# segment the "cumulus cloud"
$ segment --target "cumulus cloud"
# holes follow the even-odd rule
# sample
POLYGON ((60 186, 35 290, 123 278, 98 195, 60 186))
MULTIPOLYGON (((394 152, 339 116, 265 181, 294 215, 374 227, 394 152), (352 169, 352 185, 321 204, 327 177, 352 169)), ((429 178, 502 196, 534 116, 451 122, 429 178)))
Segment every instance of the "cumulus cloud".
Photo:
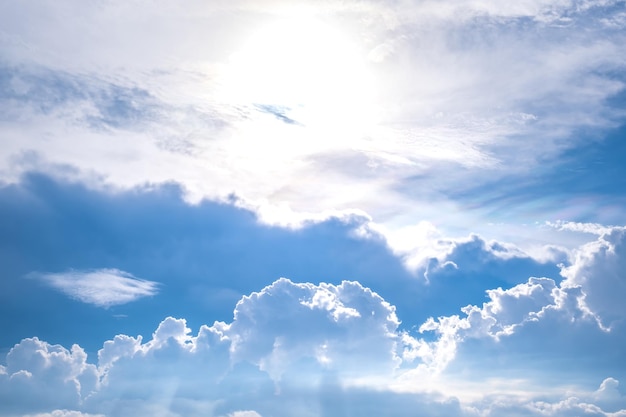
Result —
POLYGON ((79 345, 73 345, 70 350, 58 345, 52 345, 37 338, 30 338, 23 340, 12 348, 6 356, 6 362, 5 373, 0 375, 0 397, 9 411, 23 407, 22 401, 30 401, 32 393, 36 393, 37 400, 22 410, 61 409, 77 409, 83 398, 87 397, 97 390, 99 386, 99 380, 96 366, 87 362, 87 354, 79 345))
POLYGON ((584 245, 574 253, 574 258, 571 265, 563 267, 562 274, 566 279, 561 286, 565 288, 581 288, 584 294, 580 301, 583 307, 596 317, 601 325, 610 328, 613 322, 626 320, 626 308, 623 301, 626 296, 626 279, 623 272, 626 267, 626 227, 613 227, 601 234, 597 240, 584 245))
MULTIPOLYGON (((29 387, 43 393, 50 391, 49 402, 43 394, 41 400, 28 405, 33 409, 48 407, 109 415, 160 413, 166 409, 175 414, 194 415, 202 410, 210 415, 257 415, 252 411, 241 411, 241 405, 229 397, 232 383, 244 390, 268 390, 275 395, 281 391, 295 389, 313 390, 309 395, 313 395, 328 373, 334 374, 345 382, 390 376, 401 362, 396 353, 400 342, 399 323, 394 308, 377 294, 355 282, 344 282, 339 285, 298 283, 282 278, 258 292, 242 298, 235 308, 233 321, 229 323, 216 322, 211 326, 202 325, 195 336, 184 319, 167 318, 162 321, 149 340, 144 342, 142 337, 119 335, 105 343, 99 352, 97 365, 87 364, 84 352, 76 344, 70 352, 60 346, 53 346, 36 339, 26 339, 12 349, 7 357, 7 366, 2 376, 3 392, 7 394, 21 392, 29 387)), ((21 395, 6 395, 5 407, 22 408, 21 395)), ((256 393, 248 404, 260 414, 266 414, 257 405, 268 407, 256 393)))
MULTIPOLYGON (((506 339, 523 331, 526 339, 532 339, 548 332, 553 326, 572 325, 579 337, 585 338, 585 332, 609 332, 614 328, 622 328, 625 312, 622 300, 626 296, 623 273, 626 256, 623 249, 625 236, 623 227, 607 227, 608 232, 600 233, 596 241, 584 245, 574 252, 569 266, 561 265, 562 280, 532 277, 526 281, 506 289, 500 288, 486 290, 487 301, 480 306, 470 305, 461 308, 462 314, 428 318, 419 328, 419 334, 426 335, 432 332, 437 336, 433 339, 412 337, 408 333, 403 336, 404 348, 403 357, 407 360, 419 358, 424 366, 436 372, 442 372, 455 358, 462 345, 470 339, 489 339, 506 347, 506 339)), ((611 386, 611 380, 607 380, 603 389, 611 386)), ((613 343, 623 343, 618 337, 613 343)))
POLYGON ((507 289, 499 288, 485 291, 489 300, 480 307, 471 304, 460 309, 464 315, 443 316, 436 318, 431 317, 418 328, 420 333, 436 332, 437 336, 436 340, 428 342, 408 337, 405 353, 406 358, 421 357, 427 365, 437 371, 444 370, 455 357, 460 344, 470 338, 490 338, 497 342, 504 337, 511 336, 530 323, 541 322, 556 315, 571 323, 582 320, 594 322, 593 315, 582 303, 584 292, 578 287, 560 287, 553 279, 530 277, 526 283, 519 284, 507 289))
POLYGON ((246 360, 256 364, 277 380, 290 364, 307 357, 330 369, 340 370, 345 376, 373 375, 379 373, 389 374, 400 362, 396 354, 398 339, 397 329, 400 323, 395 313, 395 308, 385 301, 377 294, 355 282, 344 282, 338 286, 323 283, 318 286, 307 283, 294 283, 287 279, 280 279, 261 291, 244 297, 237 305, 233 321, 225 332, 232 340, 231 353, 235 360, 246 360), (361 365, 366 362, 370 362, 365 370, 361 365))
POLYGON ((79 301, 101 307, 107 308, 111 306, 128 303, 143 297, 154 296, 158 291, 158 283, 137 278, 129 273, 115 269, 101 269, 85 271, 71 271, 59 273, 34 274, 52 287, 79 301))
MULTIPOLYGON (((617 381, 612 378, 607 378, 601 384, 599 389, 594 392, 581 392, 576 396, 569 396, 557 401, 548 401, 536 400, 527 402, 523 402, 514 400, 499 399, 488 405, 483 415, 487 416, 514 415, 521 415, 534 417, 547 416, 572 417, 579 416, 616 417, 621 417, 626 416, 626 408, 615 408, 615 404, 610 404, 600 401, 599 403, 595 397, 607 387, 605 386, 615 384, 617 381)), ((619 398, 622 407, 626 398, 617 392, 615 398, 619 398)))
POLYGON ((626 402, 615 378, 607 377, 595 391, 578 390, 575 394, 531 396, 523 400, 518 396, 490 396, 488 387, 479 398, 458 400, 449 393, 436 391, 438 378, 456 345, 468 337, 500 337, 511 324, 538 319, 548 306, 558 305, 554 282, 536 278, 507 290, 494 290, 489 293, 490 300, 480 311, 472 310, 466 318, 453 317, 427 321, 422 330, 436 330, 440 336, 436 342, 413 338, 400 329, 395 309, 377 294, 355 282, 344 282, 339 285, 298 283, 283 278, 255 293, 243 297, 237 305, 231 323, 215 322, 212 326, 202 325, 195 335, 183 319, 165 318, 149 339, 120 335, 106 342, 98 354, 97 365, 88 363, 86 353, 77 345, 70 350, 32 338, 21 341, 7 354, 7 365, 0 369, 0 410, 6 415, 33 415, 51 417, 105 416, 109 417, 135 415, 258 417, 263 415, 286 416, 294 415, 321 416, 379 413, 401 417, 412 415, 417 411, 426 415, 461 416, 516 414, 566 416, 586 412, 608 417, 622 416, 626 402), (401 386, 417 364, 421 381, 416 387, 401 386), (420 363, 432 368, 426 373, 420 363), (480 312, 481 318, 471 317, 480 312))

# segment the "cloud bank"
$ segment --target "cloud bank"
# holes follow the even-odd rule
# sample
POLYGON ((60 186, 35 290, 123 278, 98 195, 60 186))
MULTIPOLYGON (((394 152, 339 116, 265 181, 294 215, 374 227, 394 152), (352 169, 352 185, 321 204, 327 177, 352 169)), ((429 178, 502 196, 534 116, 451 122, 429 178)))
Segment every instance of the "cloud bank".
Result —
MULTIPOLYGON (((618 388, 619 380, 609 373, 593 384, 576 385, 566 382, 571 367, 549 369, 550 378, 566 378, 553 386, 544 379, 540 358, 527 355, 526 372, 510 386, 489 377, 490 361, 501 361, 503 351, 516 361, 517 355, 530 352, 520 342, 543 349, 541 355, 567 358, 567 345, 603 336, 609 343, 595 346, 596 363, 613 347, 624 344, 622 331, 626 310, 609 304, 607 309, 593 301, 598 288, 610 286, 619 291, 608 268, 620 266, 624 233, 619 227, 591 244, 582 247, 571 266, 564 268, 562 280, 530 277, 526 283, 487 291, 488 301, 481 306, 470 305, 461 309, 463 314, 427 319, 416 332, 403 330, 394 306, 356 281, 331 284, 296 283, 284 278, 242 298, 235 307, 232 321, 204 325, 194 334, 184 319, 165 318, 147 341, 141 336, 119 335, 105 342, 93 364, 78 344, 69 349, 33 338, 25 339, 11 349, 0 371, 2 413, 9 415, 33 414, 52 415, 181 415, 271 415, 340 416, 386 410, 388 415, 405 416, 418 411, 424 415, 491 416, 501 415, 570 416, 582 414, 618 417, 626 414, 626 399, 618 388), (541 335, 558 330, 563 341, 542 347, 541 335), (457 360, 478 346, 473 363, 457 360), (606 318, 612 318, 614 328, 605 327, 606 318), (37 392, 36 402, 26 394, 37 392), (576 281, 584 270, 586 279, 576 281), (474 387, 482 380, 480 391, 474 387), (459 374, 459 364, 466 370, 459 374)), ((624 375, 624 370, 612 363, 614 375, 624 375)), ((593 375, 607 371, 603 365, 593 375)), ((502 362, 502 366, 514 367, 514 363, 502 362)), ((584 368, 581 375, 590 376, 584 368)))

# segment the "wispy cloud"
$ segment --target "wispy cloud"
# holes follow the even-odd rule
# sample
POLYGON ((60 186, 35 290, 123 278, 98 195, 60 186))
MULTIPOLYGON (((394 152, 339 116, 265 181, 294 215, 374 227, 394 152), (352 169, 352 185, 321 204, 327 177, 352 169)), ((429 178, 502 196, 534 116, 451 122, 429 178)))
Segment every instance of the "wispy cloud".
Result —
MULTIPOLYGON (((87 182, 97 177, 118 187, 174 181, 182 184, 190 199, 223 200, 233 194, 266 220, 281 217, 281 224, 320 218, 320 212, 362 210, 393 233, 427 220, 447 229, 467 231, 467 224, 483 224, 488 216, 459 207, 458 191, 477 187, 499 177, 512 184, 539 167, 558 159, 562 152, 587 140, 576 132, 590 128, 602 131, 619 125, 625 113, 609 100, 624 89, 624 22, 616 1, 601 2, 532 0, 505 5, 498 2, 384 2, 300 3, 297 8, 270 1, 255 5, 246 1, 212 7, 193 1, 183 8, 157 2, 148 11, 138 3, 107 2, 92 8, 79 2, 62 8, 53 3, 6 5, 1 13, 3 61, 10 69, 2 79, 1 109, 8 109, 0 126, 4 141, 0 151, 0 180, 16 181, 22 171, 72 165, 87 182), (70 8, 82 18, 76 21, 63 18, 70 8), (41 156, 25 162, 24 151, 41 156), (26 14, 29 24, 13 24, 26 14), (288 210, 296 221, 284 221, 288 210)), ((509 209, 497 211, 518 222, 520 214, 509 209)))
POLYGON ((54 288, 79 301, 97 306, 106 308, 116 305, 125 304, 141 298, 155 295, 158 291, 158 283, 138 278, 129 273, 115 269, 101 269, 86 271, 71 271, 60 273, 48 273, 35 275, 54 288))
POLYGON ((55 410, 49 413, 29 414, 23 417, 105 417, 101 414, 93 414, 83 413, 78 411, 68 410, 55 410))

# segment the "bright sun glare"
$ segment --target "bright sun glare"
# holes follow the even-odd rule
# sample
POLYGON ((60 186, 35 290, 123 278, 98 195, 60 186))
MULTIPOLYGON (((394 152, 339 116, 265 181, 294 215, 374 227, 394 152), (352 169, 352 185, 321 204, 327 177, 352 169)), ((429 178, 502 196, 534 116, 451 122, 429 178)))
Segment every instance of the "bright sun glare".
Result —
POLYGON ((372 108, 373 83, 367 72, 366 62, 357 44, 340 29, 313 17, 297 15, 276 19, 253 31, 247 41, 230 58, 223 92, 225 100, 232 103, 272 106, 281 110, 285 116, 306 127, 326 130, 331 129, 337 132, 353 128, 372 118, 372 108))

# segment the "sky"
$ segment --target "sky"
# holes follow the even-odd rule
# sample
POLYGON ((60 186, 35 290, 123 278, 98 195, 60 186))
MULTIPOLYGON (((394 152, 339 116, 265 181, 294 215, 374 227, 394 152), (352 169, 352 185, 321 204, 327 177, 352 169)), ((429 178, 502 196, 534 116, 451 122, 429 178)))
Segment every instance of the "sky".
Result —
POLYGON ((345 417, 358 416, 419 417, 626 417, 626 83, 626 3, 622 0, 377 0, 310 1, 254 0, 97 0, 0 0, 0 417, 345 417))

